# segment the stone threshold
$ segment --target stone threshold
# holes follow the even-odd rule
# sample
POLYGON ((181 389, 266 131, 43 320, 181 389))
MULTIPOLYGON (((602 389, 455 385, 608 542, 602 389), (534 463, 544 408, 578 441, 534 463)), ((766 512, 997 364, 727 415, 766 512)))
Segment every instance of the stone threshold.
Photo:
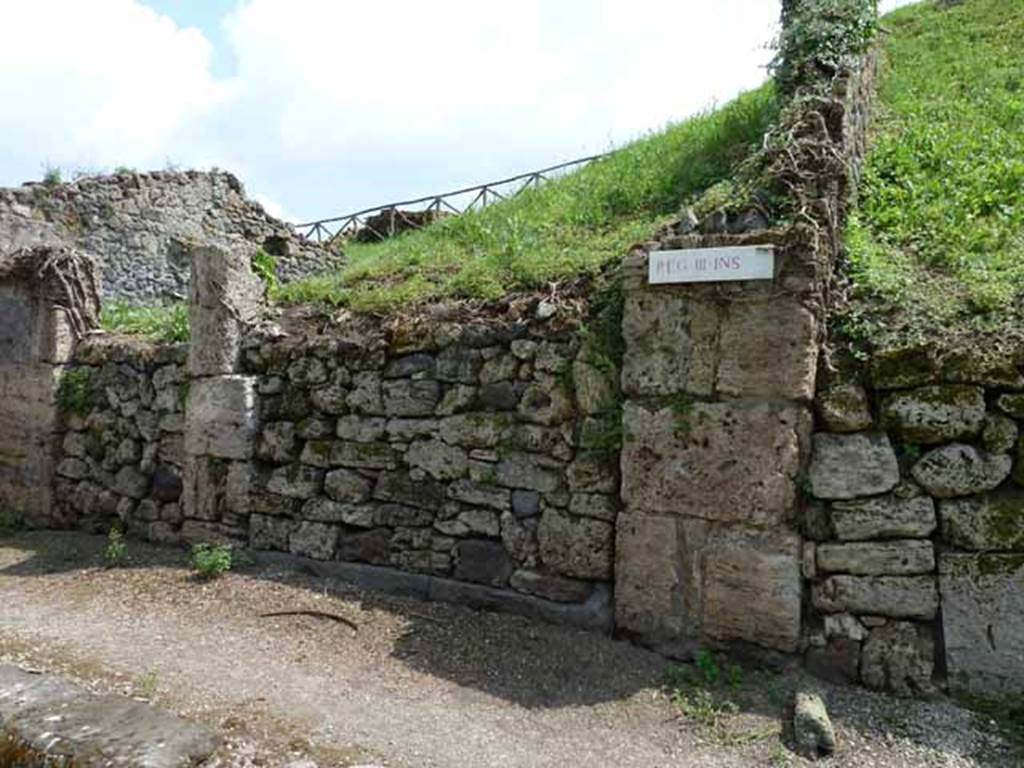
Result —
POLYGON ((78 768, 126 768, 140 766, 148 768, 178 768, 202 764, 220 746, 220 737, 209 730, 142 701, 114 694, 95 694, 61 677, 30 672, 11 665, 0 665, 0 766, 15 768, 70 766, 78 768))
POLYGON ((246 550, 256 563, 312 573, 321 578, 331 578, 371 591, 431 601, 459 604, 473 609, 503 612, 560 625, 611 634, 613 627, 613 615, 611 591, 607 584, 596 584, 589 599, 582 603, 560 603, 513 591, 431 575, 407 572, 388 567, 356 563, 317 560, 282 553, 246 550))

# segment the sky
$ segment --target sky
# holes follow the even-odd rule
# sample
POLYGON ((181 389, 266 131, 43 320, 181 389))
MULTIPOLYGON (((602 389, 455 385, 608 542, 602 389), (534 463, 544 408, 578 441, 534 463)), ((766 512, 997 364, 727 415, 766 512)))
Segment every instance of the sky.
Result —
MULTIPOLYGON (((602 151, 723 102, 765 80, 778 13, 777 0, 393 0, 31 0, 0 1, 0 187, 41 178, 48 168, 60 168, 64 176, 130 167, 142 170, 219 167, 236 173, 269 212, 292 221, 304 221, 491 180, 602 151)), ((883 11, 910 0, 882 0, 883 11)))

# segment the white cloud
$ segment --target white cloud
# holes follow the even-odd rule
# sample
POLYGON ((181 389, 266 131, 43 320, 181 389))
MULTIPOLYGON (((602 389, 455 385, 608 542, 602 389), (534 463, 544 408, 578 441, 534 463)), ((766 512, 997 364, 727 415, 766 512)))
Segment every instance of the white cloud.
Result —
POLYGON ((190 166, 218 165, 236 171, 269 209, 296 211, 308 217, 443 189, 604 149, 759 84, 771 52, 765 48, 775 33, 777 3, 766 0, 709 0, 668 3, 662 0, 445 0, 439 3, 405 0, 376 3, 316 0, 243 0, 223 21, 236 72, 220 80, 211 75, 211 44, 200 30, 182 27, 133 0, 0 0, 0 183, 37 177, 44 161, 68 167, 160 167, 168 161, 190 166))
POLYGON ((170 20, 131 0, 92 0, 88 2, 36 0, 30 3, 4 1, 0 7, 0 101, 6 106, 0 114, 0 139, 5 147, 3 155, 16 150, 13 164, 49 162, 73 167, 149 164, 177 149, 177 140, 224 98, 224 89, 209 75, 210 43, 197 29, 180 29, 170 20))

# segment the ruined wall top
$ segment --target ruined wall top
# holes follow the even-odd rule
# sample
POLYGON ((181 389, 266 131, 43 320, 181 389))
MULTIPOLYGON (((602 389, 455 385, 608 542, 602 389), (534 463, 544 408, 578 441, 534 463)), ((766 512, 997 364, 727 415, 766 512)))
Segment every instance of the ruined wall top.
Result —
POLYGON ((262 247, 277 259, 280 279, 288 280, 324 269, 336 257, 312 244, 298 239, 287 224, 268 215, 259 204, 248 199, 238 178, 226 172, 169 172, 129 173, 84 178, 65 184, 26 184, 21 187, 0 189, 0 253, 41 244, 70 246, 93 255, 100 264, 103 296, 141 302, 156 299, 185 299, 188 289, 190 244, 244 242, 252 248, 262 247))

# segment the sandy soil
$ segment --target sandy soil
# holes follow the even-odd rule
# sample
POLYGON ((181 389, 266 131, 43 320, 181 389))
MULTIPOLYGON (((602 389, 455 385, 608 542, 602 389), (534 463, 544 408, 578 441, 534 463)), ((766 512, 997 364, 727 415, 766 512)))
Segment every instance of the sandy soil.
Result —
MULTIPOLYGON (((783 708, 794 686, 814 685, 824 692, 842 744, 836 756, 817 765, 898 768, 1014 765, 994 726, 947 701, 909 702, 809 681, 795 671, 739 670, 711 692, 712 705, 683 715, 665 688, 667 662, 653 653, 594 634, 538 624, 520 618, 364 592, 298 572, 243 566, 213 582, 198 582, 186 566, 184 552, 130 542, 128 567, 103 569, 103 538, 67 533, 30 533, 0 538, 0 659, 69 674, 97 689, 127 691, 222 730, 228 740, 215 764, 277 766, 308 757, 321 766, 384 766, 388 768, 521 767, 712 768, 803 765, 785 746, 783 708), (344 617, 358 626, 314 616, 260 617, 264 612, 314 610, 344 617), (725 700, 738 705, 734 714, 713 711, 725 700)), ((699 701, 700 690, 683 687, 689 702, 699 701)))

